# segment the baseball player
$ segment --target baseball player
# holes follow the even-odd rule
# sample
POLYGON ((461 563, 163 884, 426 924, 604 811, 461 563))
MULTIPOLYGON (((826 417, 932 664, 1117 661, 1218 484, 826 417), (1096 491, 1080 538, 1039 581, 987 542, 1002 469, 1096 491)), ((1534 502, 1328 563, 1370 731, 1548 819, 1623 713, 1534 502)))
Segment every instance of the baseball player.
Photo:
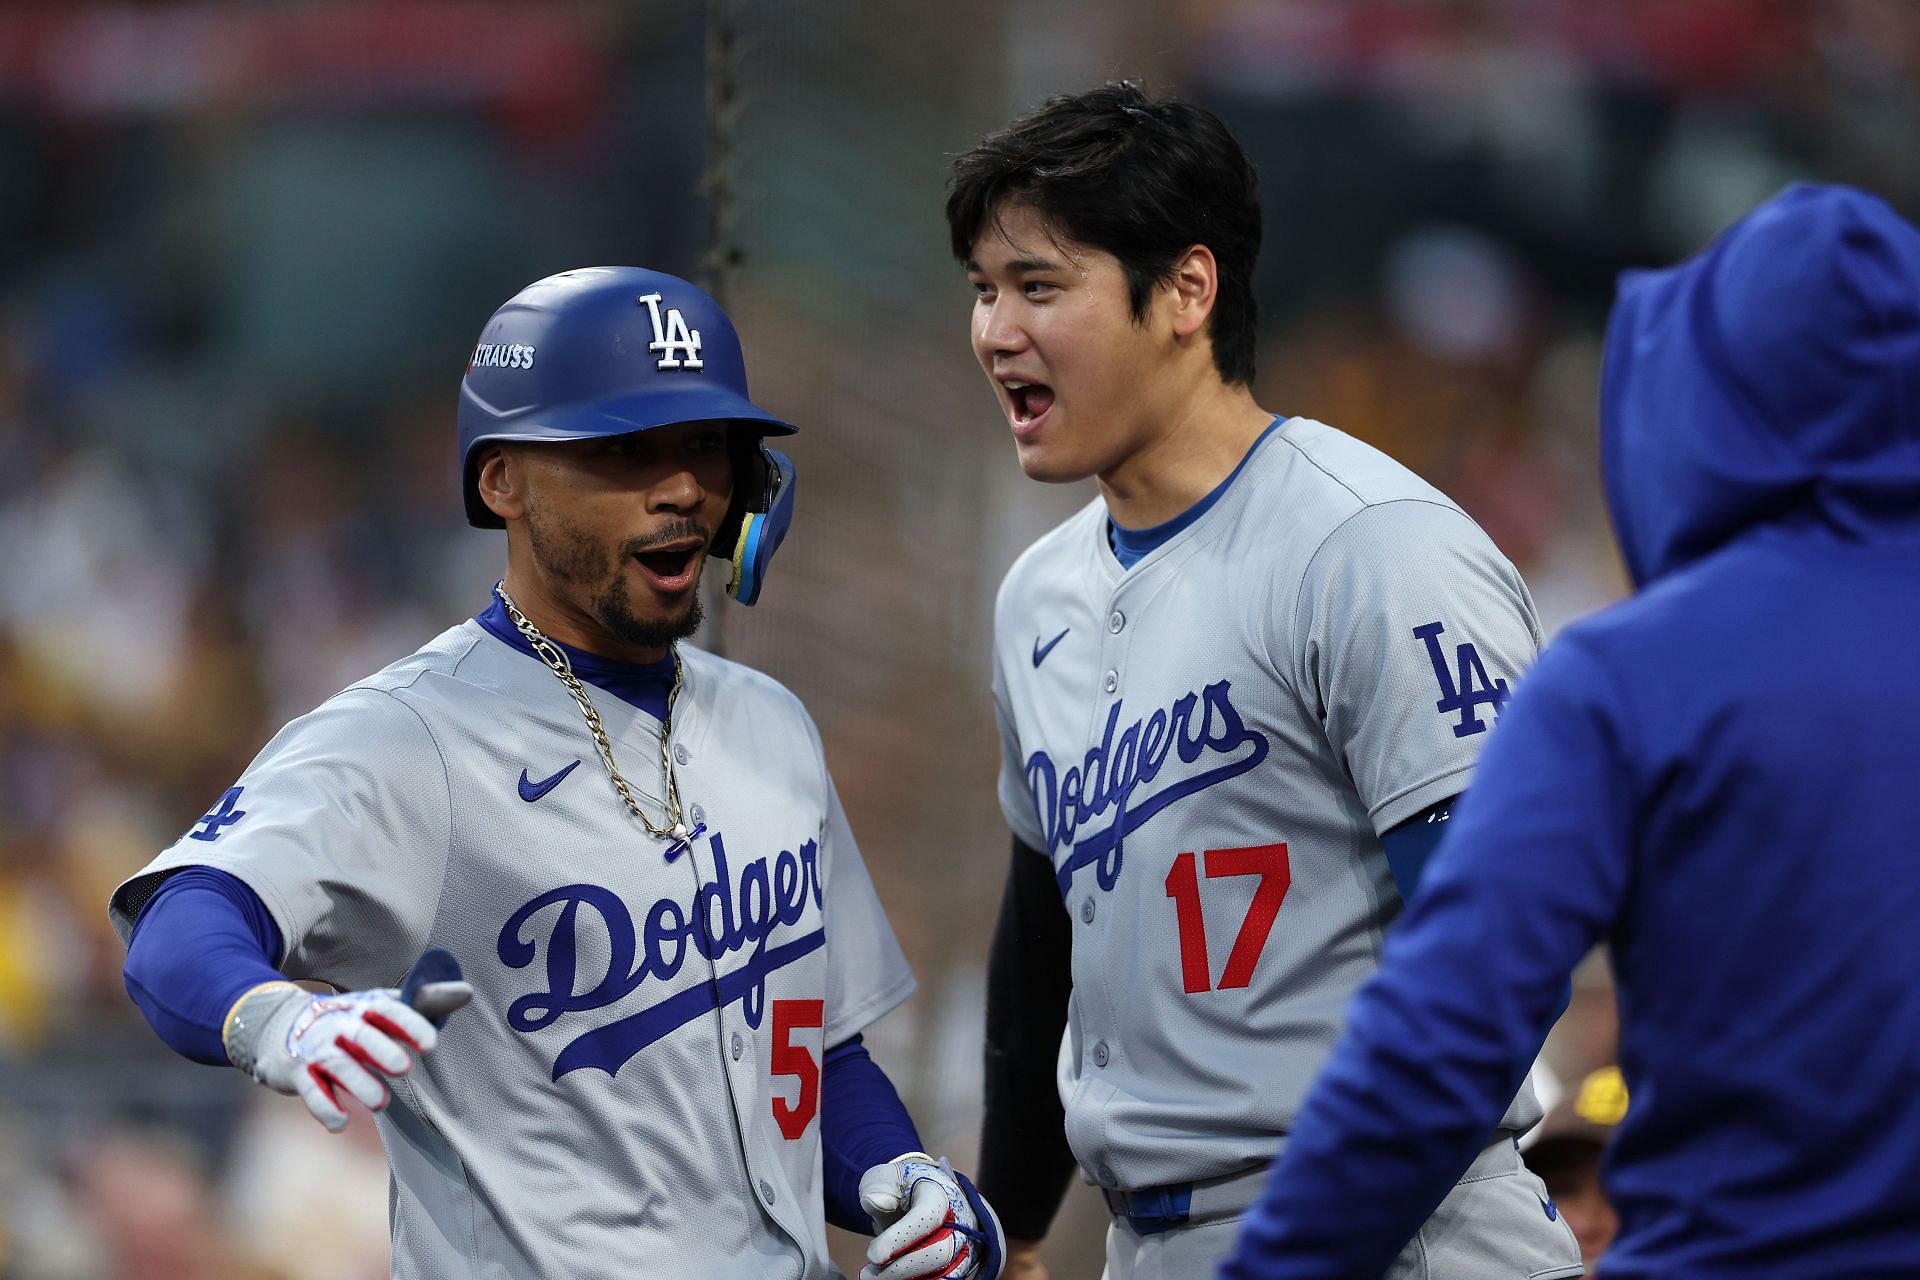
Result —
POLYGON ((1234 1279, 1371 1275, 1446 1183, 1457 1147, 1492 1120, 1573 967, 1597 939, 1611 942, 1621 1014, 1621 1068, 1631 1098, 1602 1169, 1620 1228, 1598 1269, 1608 1279, 1920 1277, 1920 873, 1913 727, 1920 722, 1920 589, 1920 231, 1878 199, 1844 187, 1797 186, 1766 203, 1681 267, 1623 277, 1608 331, 1601 392, 1602 461, 1609 507, 1637 595, 1561 635, 1517 697, 1419 897, 1365 990, 1225 1273, 1234 1279))
MULTIPOLYGON (((1212 1272, 1293 1125, 1298 1103, 1338 1033, 1346 999, 1375 969, 1381 942, 1541 634, 1518 574, 1455 503, 1386 457, 1323 423, 1271 414, 1253 401, 1253 269, 1261 227, 1252 166, 1231 133, 1210 113, 1121 83, 1051 101, 955 160, 946 207, 953 248, 975 290, 971 337, 1027 476, 1047 482, 1097 478, 1099 497, 1021 555, 996 602, 993 692, 1004 744, 999 793, 1015 846, 989 972, 988 1083, 981 1179, 1008 1217, 1011 1275, 1042 1276, 1036 1253, 1073 1160, 1106 1197, 1109 1280, 1186 1280, 1212 1272)), ((1540 1114, 1524 1088, 1456 1162, 1462 1181, 1424 1226, 1414 1221, 1391 1244, 1402 1274, 1446 1280, 1578 1276, 1578 1251, 1517 1156, 1513 1137, 1540 1114)))
POLYGON ((112 896, 111 918, 129 945, 126 986, 163 1038, 190 1058, 234 1065, 303 1103, 330 1130, 347 1125, 349 1097, 373 1111, 392 1167, 393 1274, 412 1277, 827 1277, 826 1221, 876 1234, 863 1277, 994 1277, 998 1224, 966 1179, 926 1154, 890 1083, 861 1046, 861 1030, 914 987, 826 771, 817 729, 794 697, 767 677, 679 643, 699 622, 697 587, 707 555, 730 565, 732 596, 751 604, 791 517, 794 471, 763 439, 794 429, 749 401, 738 337, 715 302, 683 279, 633 268, 590 268, 540 280, 502 306, 485 328, 463 382, 459 413, 462 494, 471 524, 507 528, 507 567, 485 610, 283 728, 207 815, 112 896), (341 994, 313 995, 287 979, 324 981, 341 994))

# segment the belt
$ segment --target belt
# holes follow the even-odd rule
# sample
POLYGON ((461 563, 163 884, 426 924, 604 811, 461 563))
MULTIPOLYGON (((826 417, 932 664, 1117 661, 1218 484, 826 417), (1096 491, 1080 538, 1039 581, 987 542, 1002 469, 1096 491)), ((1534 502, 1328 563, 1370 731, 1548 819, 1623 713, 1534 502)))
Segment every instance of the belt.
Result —
MULTIPOLYGON (((1126 1222, 1137 1235, 1152 1235, 1195 1222, 1204 1222, 1240 1214, 1260 1196, 1271 1168, 1270 1162, 1263 1162, 1251 1168, 1205 1180, 1149 1187, 1129 1191, 1103 1188, 1102 1193, 1112 1217, 1126 1222)), ((1520 1166, 1513 1133, 1500 1129, 1462 1175, 1462 1180, 1508 1172, 1520 1166)))
POLYGON ((1240 1213, 1258 1197, 1270 1171, 1270 1162, 1264 1161, 1248 1169, 1208 1179, 1131 1190, 1101 1189, 1110 1212, 1116 1219, 1125 1220, 1137 1235, 1152 1235, 1193 1222, 1203 1222, 1240 1213))

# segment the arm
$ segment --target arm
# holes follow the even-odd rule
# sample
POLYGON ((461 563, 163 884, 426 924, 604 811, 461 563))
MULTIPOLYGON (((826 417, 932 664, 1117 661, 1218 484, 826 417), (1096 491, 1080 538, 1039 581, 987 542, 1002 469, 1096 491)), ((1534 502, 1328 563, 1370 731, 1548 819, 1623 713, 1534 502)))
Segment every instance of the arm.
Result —
POLYGON ((1403 900, 1411 903, 1431 855, 1440 843, 1458 796, 1451 796, 1423 810, 1382 835, 1381 841, 1392 875, 1403 900))
POLYGON ((170 875, 139 912, 122 975, 127 992, 165 1043, 188 1059, 212 1065, 226 1065, 229 1059, 221 1038, 227 1015, 243 995, 257 987, 286 980, 273 964, 283 948, 280 932, 258 895, 232 874, 196 865, 170 875))
POLYGON ((1071 992, 1071 922, 1062 905, 1049 859, 1016 837, 1002 902, 989 956, 985 1056, 985 1106, 981 1143, 981 1185, 1001 1209, 1010 1240, 1009 1263, 1031 1261, 1038 1241, 1045 1235, 1058 1208, 1075 1163, 1065 1137, 1063 1112, 1056 1081, 1056 1065, 1071 992))
POLYGON ((431 974, 422 986, 410 974, 401 991, 376 990, 329 997, 313 996, 287 981, 269 960, 281 950, 280 932, 257 894, 234 875, 196 865, 172 874, 144 904, 136 921, 124 973, 126 989, 164 1041, 186 1057, 212 1065, 233 1064, 277 1091, 300 1096, 316 1119, 335 1132, 348 1123, 338 1095, 347 1091, 372 1110, 384 1108, 390 1095, 381 1075, 403 1075, 436 1041, 436 1023, 469 1000, 471 991, 456 970, 431 974))
POLYGON ((1262 1199, 1246 1216, 1240 1240, 1220 1275, 1231 1280, 1380 1274, 1449 1189, 1496 1124, 1561 1004, 1571 968, 1610 924, 1626 890, 1632 797, 1611 694, 1601 670, 1565 641, 1547 656, 1515 697, 1417 897, 1385 944, 1382 969, 1350 1005, 1347 1030, 1307 1100, 1262 1199))
POLYGON ((823 1068, 821 1130, 827 1221, 858 1234, 877 1234, 862 1276, 913 1277, 954 1274, 977 1280, 995 1280, 1004 1246, 992 1212, 967 1178, 924 1153, 918 1133, 890 1080, 856 1036, 827 1051, 823 1068), (963 1252, 970 1261, 959 1271, 950 1270, 963 1252), (918 1209, 931 1221, 914 1221, 918 1209))
POLYGON ((823 1064, 821 1126, 826 1216, 831 1224, 862 1234, 871 1234, 874 1225, 860 1201, 858 1183, 867 1170, 903 1153, 921 1150, 923 1142, 890 1080, 869 1055, 858 1035, 826 1051, 823 1064))

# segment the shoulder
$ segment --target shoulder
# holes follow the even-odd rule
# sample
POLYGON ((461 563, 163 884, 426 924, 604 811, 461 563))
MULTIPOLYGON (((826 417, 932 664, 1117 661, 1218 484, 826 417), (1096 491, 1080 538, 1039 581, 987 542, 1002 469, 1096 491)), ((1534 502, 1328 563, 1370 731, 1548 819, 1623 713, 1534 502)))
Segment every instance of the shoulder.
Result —
POLYGON ((1402 497, 1367 503, 1324 531, 1307 561, 1307 577, 1314 578, 1343 573, 1356 564, 1371 566, 1381 577, 1399 579, 1442 573, 1450 566, 1469 562, 1495 568, 1504 576, 1518 574, 1509 561, 1473 519, 1451 502, 1420 497, 1402 497))
POLYGON ((490 637, 475 623, 466 622, 447 629, 411 654, 354 683, 347 691, 374 691, 397 695, 417 689, 431 677, 436 675, 457 677, 472 661, 476 653, 490 637))
POLYGON ((1368 443, 1312 418, 1289 418, 1279 432, 1275 432, 1250 470, 1260 505, 1279 505, 1328 533, 1362 510, 1417 502, 1463 514, 1450 497, 1368 443))
POLYGON ((1516 579, 1517 573, 1483 530, 1450 497, 1387 454, 1324 423, 1296 417, 1275 435, 1258 471, 1251 507, 1289 524, 1287 543, 1298 550, 1294 565, 1304 579, 1344 573, 1358 563, 1381 575, 1425 574, 1462 559, 1480 562, 1516 579))
POLYGON ((780 707, 804 714, 799 698, 776 678, 748 665, 729 659, 689 643, 681 643, 679 652, 688 680, 697 679, 727 698, 744 698, 771 707, 780 707))
POLYGON ((780 726, 801 730, 817 744, 820 736, 801 699, 776 678, 756 669, 689 644, 680 645, 680 654, 689 688, 697 684, 701 703, 710 708, 723 708, 731 716, 769 727, 780 726))
POLYGON ((1389 455, 1344 432, 1311 418, 1292 418, 1271 439, 1262 471, 1301 497, 1322 493, 1331 509, 1353 509, 1400 500, 1423 500, 1453 507, 1446 495, 1389 455))
POLYGON ((438 742, 420 708, 394 688, 364 681, 341 691, 312 710, 287 723, 266 746, 255 768, 270 762, 296 766, 330 760, 339 763, 358 761, 378 767, 401 757, 439 754, 438 742))
POLYGON ((472 652, 479 637, 461 625, 449 629, 415 652, 353 683, 284 727, 269 748, 294 738, 311 747, 324 745, 329 755, 372 756, 396 749, 410 750, 433 746, 433 734, 428 724, 433 697, 426 692, 434 675, 454 675, 472 652))
POLYGON ((996 624, 1010 616, 1031 610, 1037 601, 1050 594, 1083 586, 1089 559, 1098 551, 1106 517, 1105 504, 1097 495, 1079 510, 1030 545, 1014 562, 1004 576, 996 597, 996 624))

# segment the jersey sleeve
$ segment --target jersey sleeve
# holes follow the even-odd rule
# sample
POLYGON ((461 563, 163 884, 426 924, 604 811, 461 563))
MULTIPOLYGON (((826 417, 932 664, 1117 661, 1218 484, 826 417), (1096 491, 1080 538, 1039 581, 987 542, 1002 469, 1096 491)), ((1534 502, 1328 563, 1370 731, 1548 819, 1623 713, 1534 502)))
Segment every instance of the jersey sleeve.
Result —
POLYGON ((1010 829, 1020 842, 1035 850, 1046 850, 1047 842, 1040 826, 1026 769, 1026 758, 1021 748, 1003 664, 996 651, 992 687, 995 715, 1000 738, 1001 756, 998 780, 998 795, 1004 817, 1010 829))
POLYGON ((1301 696, 1354 785, 1377 834, 1465 788, 1478 755, 1520 675, 1538 653, 1541 638, 1533 603, 1517 572, 1466 514, 1436 501, 1404 500, 1364 507, 1327 537, 1309 563, 1286 623, 1294 642, 1280 651, 1301 696))
POLYGON ((830 777, 825 781, 829 803, 820 852, 827 975, 824 1044, 830 1048, 848 1039, 911 995, 917 984, 875 890, 830 777))
POLYGON ((414 710, 388 692, 364 688, 347 691, 281 729, 210 812, 148 866, 114 890, 109 915, 124 941, 141 909, 170 873, 193 865, 225 870, 251 888, 265 904, 285 944, 277 966, 290 977, 323 981, 345 990, 395 983, 425 944, 439 901, 451 837, 451 807, 445 766, 430 731, 414 710))

